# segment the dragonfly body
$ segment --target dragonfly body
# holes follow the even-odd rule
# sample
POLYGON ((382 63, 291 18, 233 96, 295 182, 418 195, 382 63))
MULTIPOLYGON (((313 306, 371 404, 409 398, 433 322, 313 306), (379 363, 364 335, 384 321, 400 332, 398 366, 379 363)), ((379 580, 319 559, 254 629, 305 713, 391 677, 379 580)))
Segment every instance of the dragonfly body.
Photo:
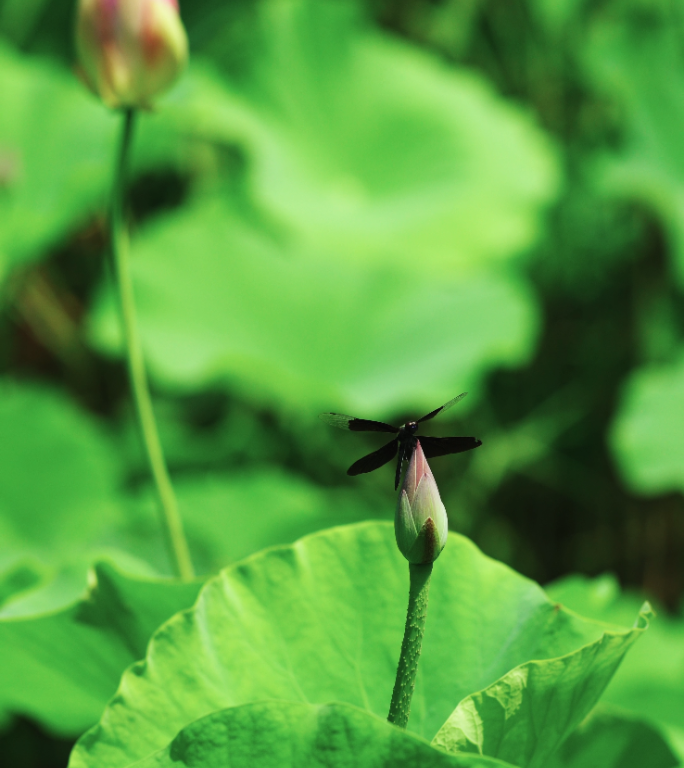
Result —
POLYGON ((418 421, 411 421, 400 427, 397 437, 398 443, 398 459, 395 477, 395 491, 398 486, 400 478, 403 463, 409 461, 415 449, 418 438, 415 434, 418 428, 418 421))
POLYGON ((478 447, 482 442, 473 437, 451 437, 439 438, 416 435, 420 423, 433 418, 449 408, 468 394, 462 393, 444 405, 415 421, 411 421, 397 428, 383 422, 357 418, 337 413, 321 413, 320 418, 333 426, 352 431, 369 431, 393 433, 395 437, 388 443, 376 451, 361 458, 350 467, 347 473, 352 476, 373 471, 392 460, 398 455, 398 459, 395 477, 395 489, 398 487, 403 463, 409 461, 419 438, 424 452, 427 458, 466 451, 478 447))

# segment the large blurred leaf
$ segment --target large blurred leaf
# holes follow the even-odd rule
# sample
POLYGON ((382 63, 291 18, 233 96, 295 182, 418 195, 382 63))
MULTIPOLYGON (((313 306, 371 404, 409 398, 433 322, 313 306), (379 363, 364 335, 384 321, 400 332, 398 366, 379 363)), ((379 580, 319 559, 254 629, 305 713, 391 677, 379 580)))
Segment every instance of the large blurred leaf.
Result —
MULTIPOLYGON (((119 469, 113 453, 113 447, 102 426, 62 395, 44 388, 6 383, 2 386, 0 401, 0 568, 7 579, 27 562, 41 562, 41 571, 25 588, 45 582, 47 588, 32 596, 21 611, 12 603, 14 612, 29 612, 68 603, 81 593, 88 565, 95 551, 110 550, 113 531, 120 530, 124 525, 118 487, 119 469)), ((116 559, 139 572, 149 570, 148 566, 118 551, 116 559)))
MULTIPOLYGON (((3 438, 0 448, 0 605, 4 600, 0 615, 29 615, 67 604, 81 594, 86 573, 94 557, 106 554, 128 570, 141 573, 168 572, 169 562, 160 527, 156 496, 150 488, 131 498, 120 487, 122 470, 120 457, 114 455, 114 444, 102 425, 62 395, 47 389, 5 384, 0 401, 0 428, 3 438)), ((368 500, 362 501, 350 490, 326 490, 290 473, 267 468, 233 469, 230 474, 184 474, 175 482, 181 510, 198 572, 215 572, 220 567, 270 545, 288 543, 305 534, 335 524, 379 516, 368 500)), ((231 439, 239 439, 236 424, 231 439)))
POLYGON ((0 91, 3 103, 0 113, 0 275, 14 262, 33 257, 53 241, 64 235, 78 220, 86 217, 103 197, 106 170, 112 155, 116 118, 88 95, 73 74, 28 59, 0 44, 0 91))
MULTIPOLYGON (((335 529, 303 539, 294 546, 270 550, 233 566, 208 582, 195 607, 171 620, 151 641, 146 661, 129 670, 99 725, 84 736, 72 755, 71 766, 123 767, 163 747, 187 724, 218 709, 262 699, 284 699, 318 703, 343 700, 385 717, 392 690, 405 616, 408 582, 408 565, 397 550, 391 524, 369 523, 335 529)), ((409 727, 426 738, 432 737, 459 701, 472 692, 481 690, 521 663, 557 657, 596 641, 600 642, 607 625, 584 620, 553 605, 538 586, 482 555, 467 539, 451 534, 446 549, 435 566, 430 595, 430 609, 409 727)))
POLYGON ((140 768, 174 768, 180 760, 187 768, 295 768, 319 766, 334 768, 444 768, 504 768, 506 763, 475 755, 447 755, 414 736, 369 713, 344 704, 332 704, 317 706, 296 702, 268 702, 246 705, 220 711, 199 720, 183 729, 167 747, 139 763, 140 768))
POLYGON ((170 616, 194 603, 202 582, 185 583, 136 578, 125 575, 103 562, 90 573, 88 594, 76 604, 59 612, 18 619, 0 618, 0 710, 28 716, 55 732, 77 736, 94 723, 115 691, 123 670, 145 654, 146 645, 153 631, 170 616))
MULTIPOLYGON (((684 763, 684 620, 659 612, 645 636, 627 656, 618 672, 606 690, 603 700, 655 723, 668 737, 670 744, 684 763)), ((622 593, 614 577, 604 576, 593 579, 573 575, 546 587, 550 596, 564 605, 585 615, 595 617, 601 616, 614 623, 624 623, 632 616, 644 597, 628 592, 622 593)))
POLYGON ((491 87, 475 75, 448 66, 400 40, 379 32, 361 19, 355 4, 321 0, 268 0, 259 4, 246 23, 218 28, 226 50, 240 44, 245 51, 230 80, 230 88, 242 104, 242 116, 229 111, 224 122, 213 123, 217 138, 241 136, 250 145, 250 191, 261 209, 267 211, 306 245, 346 260, 394 265, 397 260, 418 263, 421 271, 441 275, 470 265, 503 260, 529 246, 539 233, 542 208, 555 196, 559 172, 548 142, 527 115, 492 92, 491 87))
POLYGON ((46 556, 55 551, 77 550, 97 533, 104 520, 115 520, 116 511, 112 504, 118 480, 112 448, 101 427, 66 398, 47 389, 4 383, 0 400, 0 522, 2 533, 2 550, 11 542, 28 543, 40 548, 46 556))
MULTIPOLYGON (((299 249, 280 248, 262 232, 249 225, 216 199, 188 208, 149 227, 136 243, 134 280, 143 338, 152 370, 167 380, 193 386, 214 378, 226 378, 248 396, 279 401, 309 410, 350 408, 375 417, 407 403, 428 408, 469 387, 476 388, 486 370, 495 365, 519 363, 529 354, 536 326, 536 313, 526 288, 505 272, 469 274, 460 278, 432 277, 398 268, 357 265, 306 257, 299 249)), ((101 346, 116 348, 119 328, 112 294, 95 319, 94 335, 101 346)))
POLYGON ((4 570, 0 570, 0 608, 10 598, 25 591, 33 588, 40 584, 45 576, 45 569, 35 560, 29 557, 10 558, 6 556, 3 564, 4 570))
POLYGON ((636 371, 628 378, 622 396, 619 410, 612 428, 611 442, 614 453, 626 481, 637 493, 658 494, 678 490, 684 492, 684 440, 680 416, 684 411, 684 356, 670 366, 645 367, 636 371))
MULTIPOLYGON (((324 489, 306 480, 276 469, 253 469, 222 476, 216 475, 180 476, 174 484, 196 570, 203 573, 214 572, 226 565, 269 546, 291 543, 303 535, 331 526, 381 516, 381 510, 374 509, 368 500, 352 489, 324 489)), ((133 551, 141 557, 150 539, 155 537, 157 528, 156 500, 150 490, 141 501, 147 508, 136 515, 138 544, 133 551)), ((393 509, 388 508, 386 517, 393 515, 393 509)))
POLYGON ((529 662, 518 667, 484 690, 462 700, 432 741, 434 745, 453 753, 468 752, 488 755, 512 762, 523 768, 543 768, 561 743, 591 710, 616 670, 626 652, 647 626, 650 608, 646 603, 635 630, 630 633, 605 632, 600 639, 560 658, 529 662))
POLYGON ((599 707, 566 741, 546 764, 546 768, 646 768, 673 768, 681 764, 657 729, 645 721, 619 712, 611 708, 599 707))
POLYGON ((583 47, 587 71, 593 82, 619 109, 623 119, 621 149, 606 156, 598 168, 600 181, 617 196, 641 201, 661 218, 669 233, 675 258, 675 270, 684 285, 684 152, 681 137, 684 127, 684 67, 682 63, 681 34, 684 6, 681 0, 621 0, 608 3, 593 23, 590 44, 583 47))

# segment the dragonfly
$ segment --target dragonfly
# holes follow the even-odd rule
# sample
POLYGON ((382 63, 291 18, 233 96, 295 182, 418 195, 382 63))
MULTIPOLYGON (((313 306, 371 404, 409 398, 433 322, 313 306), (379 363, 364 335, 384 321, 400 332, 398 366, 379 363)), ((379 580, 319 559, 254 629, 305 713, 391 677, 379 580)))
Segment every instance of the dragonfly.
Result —
POLYGON ((395 491, 398 487, 403 463, 409 461, 416 447, 418 438, 426 458, 464 452, 478 447, 483 443, 474 437, 440 437, 418 436, 416 432, 420 424, 432 419, 449 409, 468 394, 463 392, 445 404, 420 418, 397 427, 383 422, 359 418, 332 412, 320 414, 319 418, 332 426, 352 431, 363 431, 392 433, 396 435, 391 441, 379 449, 359 459, 348 469, 347 474, 353 476, 373 471, 391 461, 398 455, 398 459, 395 476, 395 491))

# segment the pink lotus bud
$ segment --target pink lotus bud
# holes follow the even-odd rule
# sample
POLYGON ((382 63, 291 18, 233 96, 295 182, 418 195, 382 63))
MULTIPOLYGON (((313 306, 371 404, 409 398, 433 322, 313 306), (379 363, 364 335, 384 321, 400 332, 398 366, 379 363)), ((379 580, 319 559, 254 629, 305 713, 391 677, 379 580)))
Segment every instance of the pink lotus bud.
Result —
POLYGON ((448 520, 445 508, 441 500, 437 486, 422 449, 419 440, 412 456, 402 485, 395 517, 395 534, 399 549, 409 562, 416 564, 426 564, 435 561, 446 544, 448 530, 448 520))
POLYGON ((187 36, 179 16, 177 0, 79 0, 76 21, 76 42, 82 77, 90 88, 110 107, 149 107, 153 99, 172 84, 186 65, 188 54, 187 36))

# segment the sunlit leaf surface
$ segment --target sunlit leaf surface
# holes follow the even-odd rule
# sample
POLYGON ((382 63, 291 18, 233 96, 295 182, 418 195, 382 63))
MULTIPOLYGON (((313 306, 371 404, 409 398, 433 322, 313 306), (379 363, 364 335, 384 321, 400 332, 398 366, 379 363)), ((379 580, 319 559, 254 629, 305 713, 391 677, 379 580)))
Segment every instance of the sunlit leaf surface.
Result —
POLYGON ((348 261, 392 264, 398 259, 418 262, 422 271, 440 275, 471 265, 506 259, 532 244, 540 229, 540 214, 558 190, 558 171, 551 146, 523 111, 502 101, 478 76, 449 67, 404 42, 371 28, 352 3, 298 0, 271 0, 260 4, 250 27, 251 51, 231 83, 235 93, 243 99, 253 165, 249 187, 259 205, 309 245, 348 261))
MULTIPOLYGON (((135 286, 143 338, 152 370, 163 379, 188 386, 218 379, 227 380, 247 394, 311 411, 356 409, 361 416, 381 417, 383 412, 409 403, 429 410, 455 391, 476 388, 484 372, 493 365, 521 363, 530 353, 536 326, 536 308, 526 287, 506 272, 479 272, 439 279, 412 270, 348 264, 334 259, 324 260, 278 244, 240 218, 222 201, 212 199, 161 220, 139 238, 135 252, 135 286)), ((117 349, 118 327, 115 304, 111 296, 96 318, 93 333, 100 346, 117 349)))
MULTIPOLYGON (((385 718, 393 686, 405 615, 408 580, 407 564, 397 550, 391 524, 369 523, 330 530, 301 540, 296 545, 267 551, 229 568, 207 584, 194 608, 171 619, 152 640, 145 662, 129 670, 100 724, 85 735, 72 755, 72 766, 124 767, 164 747, 187 724, 218 709, 264 699, 282 699, 316 703, 345 701, 385 718)), ((555 658, 600 640, 607 626, 582 619, 551 603, 537 585, 481 554, 468 540, 452 534, 435 568, 431 586, 430 611, 408 730, 431 739, 459 702, 526 661, 555 658)))

